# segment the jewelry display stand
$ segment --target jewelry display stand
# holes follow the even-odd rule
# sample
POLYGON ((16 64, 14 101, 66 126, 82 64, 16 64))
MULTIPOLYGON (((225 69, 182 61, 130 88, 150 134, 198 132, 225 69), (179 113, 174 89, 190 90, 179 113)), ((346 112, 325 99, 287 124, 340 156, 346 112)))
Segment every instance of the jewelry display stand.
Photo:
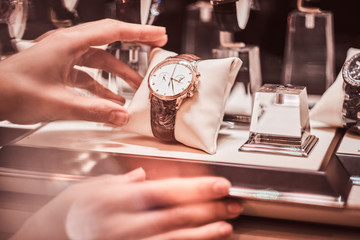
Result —
POLYGON ((250 128, 249 139, 245 144, 240 147, 239 151, 249 151, 307 157, 319 139, 310 133, 310 122, 308 110, 307 96, 305 87, 285 86, 281 86, 269 84, 264 84, 255 95, 255 98, 250 128))
POLYGON ((229 122, 242 123, 246 124, 250 123, 253 100, 253 95, 262 84, 261 68, 259 47, 252 45, 245 45, 245 43, 235 41, 234 33, 239 32, 245 29, 248 21, 251 9, 259 9, 257 1, 253 0, 233 0, 229 1, 219 0, 212 0, 211 3, 213 7, 219 30, 220 46, 212 50, 214 58, 238 57, 244 62, 240 69, 234 85, 226 105, 225 110, 224 120, 229 122))
POLYGON ((247 45, 243 43, 233 41, 233 33, 220 31, 220 41, 221 47, 213 50, 213 54, 214 58, 238 57, 244 62, 240 69, 226 105, 225 110, 224 120, 227 121, 239 123, 250 123, 253 100, 253 95, 260 87, 262 83, 260 55, 259 46, 247 45))
POLYGON ((302 0, 298 0, 298 9, 290 13, 288 17, 288 25, 283 70, 283 85, 290 84, 301 86, 306 86, 309 95, 322 95, 328 87, 334 82, 334 68, 335 64, 334 55, 333 17, 331 12, 323 11, 319 9, 302 7, 302 0))
MULTIPOLYGON (((149 57, 150 47, 145 45, 140 45, 135 43, 125 42, 116 42, 108 45, 107 51, 120 60, 125 63, 138 73, 143 77, 145 74, 149 65, 148 59, 149 57)), ((120 77, 115 75, 111 73, 105 74, 102 71, 102 77, 106 78, 102 80, 107 86, 107 88, 120 95, 128 99, 132 99, 133 95, 135 94, 136 90, 120 77)))
POLYGON ((182 50, 183 53, 189 53, 194 54, 198 56, 202 59, 209 59, 213 57, 210 50, 219 46, 219 31, 216 23, 212 5, 208 2, 202 1, 198 1, 194 3, 189 5, 186 10, 186 25, 184 34, 182 38, 183 41, 182 50))

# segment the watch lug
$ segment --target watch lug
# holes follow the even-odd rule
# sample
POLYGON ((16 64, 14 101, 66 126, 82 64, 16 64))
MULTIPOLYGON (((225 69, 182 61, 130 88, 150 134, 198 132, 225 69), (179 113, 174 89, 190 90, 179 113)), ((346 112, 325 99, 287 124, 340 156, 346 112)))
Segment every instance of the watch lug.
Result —
POLYGON ((176 104, 175 108, 178 109, 179 109, 179 108, 181 105, 183 101, 187 96, 187 94, 185 94, 176 99, 176 104))

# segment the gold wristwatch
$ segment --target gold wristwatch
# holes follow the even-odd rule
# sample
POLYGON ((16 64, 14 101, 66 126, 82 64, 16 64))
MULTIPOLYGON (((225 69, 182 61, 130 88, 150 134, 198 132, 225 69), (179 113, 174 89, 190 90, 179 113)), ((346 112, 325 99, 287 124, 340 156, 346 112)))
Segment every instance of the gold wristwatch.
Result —
POLYGON ((151 127, 154 136, 160 140, 170 142, 176 141, 174 133, 176 113, 184 100, 193 96, 198 87, 200 74, 197 70, 197 65, 200 59, 199 57, 191 54, 183 54, 166 58, 165 60, 156 65, 149 75, 148 82, 148 86, 150 91, 151 127))

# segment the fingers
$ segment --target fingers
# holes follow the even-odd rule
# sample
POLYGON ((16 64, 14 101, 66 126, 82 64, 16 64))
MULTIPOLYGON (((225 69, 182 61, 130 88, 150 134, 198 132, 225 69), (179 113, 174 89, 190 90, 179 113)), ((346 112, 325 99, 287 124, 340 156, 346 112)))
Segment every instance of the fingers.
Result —
MULTIPOLYGON (((99 232, 106 232, 112 235, 106 237, 110 239, 122 238, 119 236, 127 236, 127 239, 140 239, 182 229, 187 229, 196 227, 213 222, 237 217, 241 213, 242 209, 239 202, 231 200, 225 201, 214 201, 188 204, 171 207, 172 208, 157 209, 136 214, 125 213, 119 214, 115 214, 105 220, 102 227, 105 227, 99 232), (118 228, 118 223, 127 222, 126 228, 118 228), (142 232, 138 230, 142 228, 142 232)), ((231 233, 231 229, 223 230, 217 229, 217 233, 212 232, 211 235, 216 235, 221 234, 225 235, 231 233)), ((191 230, 190 232, 183 232, 183 234, 191 234, 191 230)))
POLYGON ((192 228, 187 228, 173 231, 158 235, 149 238, 143 239, 146 240, 202 240, 223 240, 227 238, 232 234, 233 230, 232 226, 228 223, 223 221, 219 221, 198 227, 192 228))
MULTIPOLYGON (((38 109, 47 117, 43 117, 43 120, 82 120, 106 123, 118 126, 124 126, 127 122, 129 117, 125 108, 120 105, 108 100, 94 97, 87 97, 80 95, 69 89, 67 89, 60 85, 56 87, 52 86, 44 89, 42 98, 43 100, 43 109, 38 109)), ((36 111, 37 106, 34 107, 36 111)))
POLYGON ((64 114, 63 119, 77 120, 83 120, 90 121, 99 122, 121 126, 125 125, 128 121, 129 116, 125 108, 124 108, 118 104, 112 102, 104 99, 96 98, 89 97, 77 96, 72 103, 68 103, 68 111, 64 114))
MULTIPOLYGON (((108 44, 117 41, 124 41, 146 43, 155 46, 162 46, 167 43, 166 29, 163 27, 127 23, 111 19, 104 19, 98 21, 90 22, 78 25, 61 31, 60 40, 70 41, 74 49, 86 49, 91 46, 98 46, 108 44)), ((60 31, 58 31, 59 35, 60 31)), ((56 35, 56 33, 52 35, 56 35)))
POLYGON ((135 182, 144 181, 146 177, 146 173, 142 167, 138 168, 129 172, 124 175, 124 181, 127 182, 135 182))
POLYGON ((206 201, 223 197, 228 195, 229 189, 231 185, 229 181, 223 178, 211 177, 198 177, 200 178, 168 179, 161 181, 148 182, 141 187, 141 191, 137 195, 137 208, 142 209, 150 209, 159 207, 170 206, 192 202, 206 201))
POLYGON ((165 35, 163 37, 157 40, 151 41, 141 41, 140 43, 147 45, 153 46, 156 47, 160 47, 164 46, 167 42, 168 41, 168 37, 169 36, 165 35))
POLYGON ((170 208, 158 210, 154 210, 143 216, 142 221, 148 221, 148 228, 142 234, 149 236, 180 229, 194 227, 216 221, 234 218, 238 216, 242 212, 242 208, 239 202, 235 200, 203 202, 202 203, 182 205, 170 208))
POLYGON ((102 188, 104 186, 114 185, 117 186, 124 183, 128 183, 141 182, 145 180, 146 178, 146 174, 143 168, 139 168, 135 169, 125 174, 116 175, 106 174, 94 177, 87 179, 81 184, 89 184, 90 182, 97 185, 102 188))
POLYGON ((166 179, 158 181, 148 181, 140 183, 136 183, 122 188, 122 191, 129 194, 124 195, 119 191, 112 189, 108 190, 114 195, 111 201, 114 201, 114 206, 116 206, 116 210, 122 211, 123 210, 136 212, 146 210, 158 208, 170 207, 178 205, 196 202, 206 202, 212 200, 219 199, 228 195, 229 190, 231 183, 225 179, 216 177, 201 177, 197 178, 180 178, 166 179), (120 201, 124 203, 120 205, 115 203, 120 201))
POLYGON ((80 88, 88 91, 100 97, 111 100, 123 106, 126 100, 123 97, 116 94, 111 91, 92 78, 91 76, 81 70, 73 69, 70 77, 71 81, 71 86, 74 87, 80 88))
MULTIPOLYGON (((7 115, 6 119, 15 123, 26 124, 58 120, 82 120, 100 122, 118 126, 122 126, 127 123, 129 116, 126 109, 115 102, 120 102, 122 99, 116 99, 117 95, 105 91, 97 90, 103 88, 97 87, 93 88, 93 91, 104 97, 107 97, 113 101, 95 97, 86 97, 77 93, 72 89, 65 88, 62 84, 41 84, 31 81, 18 81, 16 85, 23 85, 14 87, 15 84, 9 87, 18 88, 15 92, 13 89, 4 92, 10 94, 7 98, 12 100, 7 102, 3 112, 7 115)), ((3 113, 0 112, 0 119, 3 113)))
MULTIPOLYGON (((230 184, 226 179, 214 177, 201 177, 203 178, 179 179, 170 179, 148 182, 134 182, 127 184, 118 184, 122 181, 116 178, 101 180, 101 186, 91 184, 86 186, 97 189, 95 195, 86 190, 71 208, 67 216, 66 227, 68 235, 76 239, 140 239, 161 234, 168 232, 171 240, 171 232, 178 234, 179 239, 195 239, 207 231, 206 237, 215 239, 219 236, 227 237, 232 231, 228 225, 210 224, 223 220, 236 217, 242 212, 242 208, 238 200, 219 200, 228 194, 230 184), (86 194, 90 194, 90 197, 82 197, 86 194)), ((130 173, 138 176, 142 176, 141 169, 139 173, 130 173)))
POLYGON ((84 54, 81 58, 80 62, 75 64, 81 66, 85 66, 89 67, 103 70, 117 75, 129 83, 129 85, 136 89, 139 87, 142 81, 142 77, 138 73, 132 69, 126 64, 119 60, 109 53, 105 51, 100 49, 90 48, 89 51, 84 54))
POLYGON ((59 30, 60 29, 54 29, 56 30, 51 30, 46 32, 38 37, 33 41, 38 42, 44 39, 49 36, 55 32, 59 30))

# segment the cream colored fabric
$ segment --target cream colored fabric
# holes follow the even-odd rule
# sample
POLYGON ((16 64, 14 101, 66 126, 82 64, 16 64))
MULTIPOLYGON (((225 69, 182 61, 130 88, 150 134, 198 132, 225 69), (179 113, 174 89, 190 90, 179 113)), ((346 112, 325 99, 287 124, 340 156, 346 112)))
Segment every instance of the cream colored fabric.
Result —
MULTIPOLYGON (((343 81, 342 72, 340 72, 337 77, 336 80, 323 95, 317 104, 313 108, 310 113, 310 119, 318 121, 325 123, 330 126, 339 127, 343 127, 342 118, 342 109, 344 98, 343 81)), ((360 52, 360 49, 350 48, 347 53, 347 59, 351 58, 354 55, 360 52)))
MULTIPOLYGON (((211 154, 216 153, 217 140, 219 129, 222 122, 226 100, 242 62, 239 58, 226 58, 224 59, 219 59, 203 60, 198 63, 198 70, 201 75, 199 79, 200 83, 197 93, 191 98, 184 101, 177 113, 175 124, 175 138, 180 142, 188 146, 200 149, 211 154)), ((122 129, 148 136, 153 136, 151 129, 150 118, 150 114, 149 91, 147 81, 149 73, 153 67, 167 57, 176 55, 176 53, 163 50, 156 47, 150 54, 150 65, 147 73, 142 83, 133 98, 128 108, 130 115, 129 123, 122 129)))

